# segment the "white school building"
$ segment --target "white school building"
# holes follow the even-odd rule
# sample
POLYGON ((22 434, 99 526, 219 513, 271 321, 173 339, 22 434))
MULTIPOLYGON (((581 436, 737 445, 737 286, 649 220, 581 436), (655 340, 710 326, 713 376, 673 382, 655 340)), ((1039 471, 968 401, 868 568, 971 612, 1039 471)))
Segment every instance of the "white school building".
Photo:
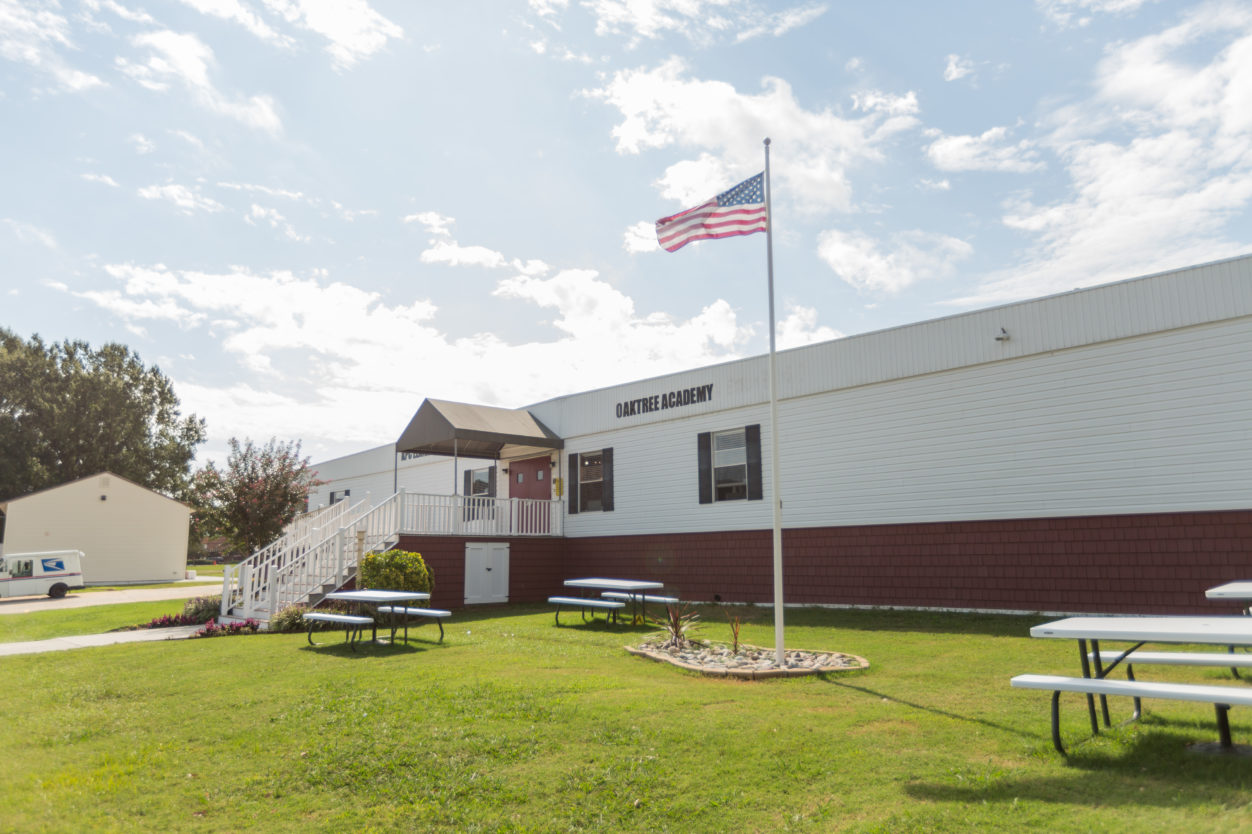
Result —
MULTIPOLYGON (((1207 586, 1252 576, 1252 255, 782 351, 777 356, 785 599, 790 604, 893 606, 997 611, 1218 613, 1202 594, 1207 586)), ((568 577, 601 575, 660 580, 685 599, 766 602, 772 599, 768 357, 758 356, 506 409, 426 399, 396 442, 314 465, 324 484, 311 499, 311 508, 341 500, 379 502, 403 491, 400 545, 424 553, 436 576, 436 604, 542 600, 568 577)))

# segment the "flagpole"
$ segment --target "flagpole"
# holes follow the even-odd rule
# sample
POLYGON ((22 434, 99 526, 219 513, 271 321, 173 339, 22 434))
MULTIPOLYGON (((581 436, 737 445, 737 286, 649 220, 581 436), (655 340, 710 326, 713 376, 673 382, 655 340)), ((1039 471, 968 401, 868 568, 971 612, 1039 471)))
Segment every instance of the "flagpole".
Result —
POLYGON ((781 510, 777 403, 776 384, 776 352, 772 234, 772 215, 769 156, 770 138, 764 138, 765 165, 764 174, 765 192, 769 306, 769 376, 772 498, 773 506, 773 574, 776 665, 781 668, 784 663, 784 608, 782 554, 781 510))

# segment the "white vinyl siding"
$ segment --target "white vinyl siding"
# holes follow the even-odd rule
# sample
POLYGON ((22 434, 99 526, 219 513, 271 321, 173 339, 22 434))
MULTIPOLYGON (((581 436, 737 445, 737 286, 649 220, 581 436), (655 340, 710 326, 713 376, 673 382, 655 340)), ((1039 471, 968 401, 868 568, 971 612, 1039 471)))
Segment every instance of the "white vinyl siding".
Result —
MULTIPOLYGON (((1235 509, 1252 505, 1252 443, 1247 415, 1252 413, 1252 317, 864 386, 779 402, 784 525, 792 527, 1235 509)), ((569 518, 566 533, 575 536, 769 528, 771 485, 765 468, 765 501, 699 506, 694 433, 761 421, 763 451, 770 442, 766 404, 579 438, 579 444, 615 446, 616 513, 611 517, 569 518)))

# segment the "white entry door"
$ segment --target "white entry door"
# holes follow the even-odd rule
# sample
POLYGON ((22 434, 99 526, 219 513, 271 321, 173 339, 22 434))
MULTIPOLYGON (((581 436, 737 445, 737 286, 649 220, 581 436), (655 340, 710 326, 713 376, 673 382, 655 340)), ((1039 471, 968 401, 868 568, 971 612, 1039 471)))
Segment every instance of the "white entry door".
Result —
POLYGON ((466 605, 508 602, 509 576, 509 544, 505 542, 466 543, 464 587, 464 601, 466 605))

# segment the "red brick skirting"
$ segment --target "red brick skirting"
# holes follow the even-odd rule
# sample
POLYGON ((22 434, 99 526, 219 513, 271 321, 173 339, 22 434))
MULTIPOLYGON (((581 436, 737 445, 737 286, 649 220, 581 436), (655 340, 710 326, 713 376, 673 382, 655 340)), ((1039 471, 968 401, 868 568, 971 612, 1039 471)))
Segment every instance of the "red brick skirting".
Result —
MULTIPOLYGON (((1235 613, 1237 606, 1206 601, 1203 589, 1234 579, 1252 579, 1252 510, 1216 512, 929 523, 784 530, 785 599, 789 603, 1028 611, 1201 614, 1235 613)), ((510 543, 510 601, 539 601, 560 591, 563 578, 596 575, 660 580, 684 599, 765 602, 772 601, 772 551, 770 530, 557 539, 513 539, 510 543)), ((424 553, 438 582, 433 604, 447 608, 463 602, 464 538, 403 537, 401 546, 424 553)))

